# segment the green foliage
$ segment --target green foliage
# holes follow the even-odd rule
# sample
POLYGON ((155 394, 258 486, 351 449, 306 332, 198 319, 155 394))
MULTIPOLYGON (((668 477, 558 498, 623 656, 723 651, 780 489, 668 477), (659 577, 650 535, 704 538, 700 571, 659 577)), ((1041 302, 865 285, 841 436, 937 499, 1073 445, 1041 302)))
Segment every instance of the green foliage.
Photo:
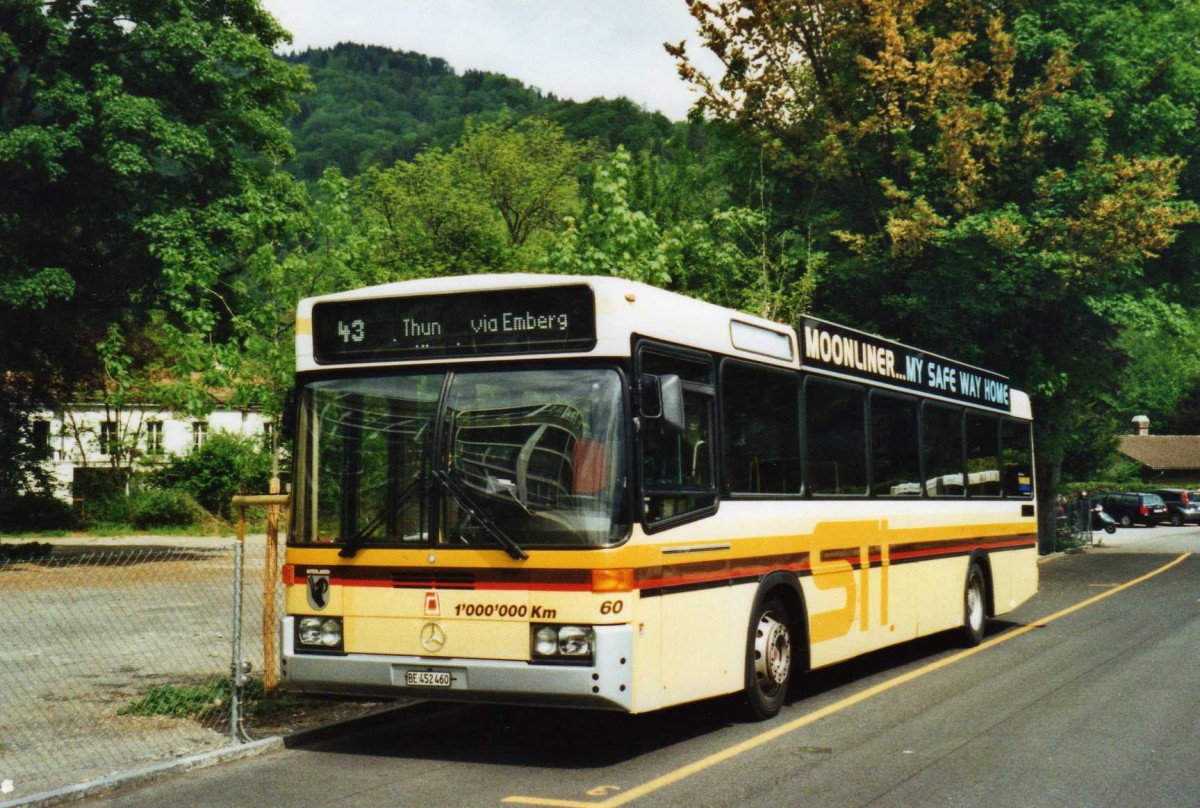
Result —
POLYGON ((730 71, 718 84, 694 68, 682 47, 673 48, 684 75, 702 90, 705 110, 758 136, 775 170, 805 204, 792 223, 823 259, 812 290, 817 312, 1002 370, 1033 395, 1045 496, 1050 494, 1063 458, 1097 436, 1088 426, 1108 421, 1106 396, 1121 383, 1123 324, 1108 302, 1117 298, 1150 307, 1162 291, 1195 295, 1195 262, 1183 263, 1171 249, 1197 218, 1197 185, 1183 167, 1197 155, 1200 54, 1187 44, 1200 35, 1200 14, 1194 4, 1055 2, 1009 4, 908 2, 798 4, 798 13, 779 14, 774 7, 744 0, 691 5, 708 47, 723 58, 730 71), (822 26, 812 26, 806 9, 820 15, 822 26))
POLYGON ((562 102, 543 113, 548 120, 558 126, 573 140, 592 142, 608 153, 622 147, 632 154, 661 154, 668 146, 668 142, 676 133, 680 125, 672 124, 664 115, 646 111, 627 98, 620 97, 615 99, 596 98, 583 102, 562 102))
POLYGON ((0 5, 0 344, 5 345, 0 400, 12 399, 14 388, 27 384, 38 402, 104 387, 95 345, 112 341, 109 325, 124 318, 144 323, 149 310, 160 306, 194 329, 212 322, 210 309, 230 214, 244 206, 243 196, 293 153, 283 119, 295 110, 293 95, 308 88, 304 71, 276 59, 271 50, 288 36, 256 2, 106 0, 98 3, 77 0, 8 0, 0 5))
POLYGON ((1155 434, 1200 434, 1200 420, 1188 418, 1188 408, 1194 392, 1200 384, 1200 364, 1194 360, 1193 346, 1200 340, 1200 311, 1185 309, 1177 304, 1162 303, 1156 307, 1139 306, 1133 313, 1120 300, 1109 302, 1116 310, 1113 316, 1121 318, 1125 325, 1117 344, 1128 358, 1122 369, 1122 383, 1110 399, 1120 429, 1126 430, 1133 415, 1145 415, 1150 418, 1155 434))
POLYGON ((455 272, 466 273, 521 268, 537 250, 539 240, 558 229, 563 218, 575 210, 578 196, 577 174, 585 154, 584 148, 567 140, 559 128, 536 120, 512 124, 467 124, 463 137, 448 150, 427 149, 410 162, 399 162, 387 169, 367 171, 356 184, 357 196, 375 232, 380 236, 375 262, 392 278, 417 277, 455 272))
MULTIPOLYGON (((178 718, 202 719, 226 712, 229 708, 231 681, 226 678, 191 684, 153 686, 141 698, 118 709, 117 716, 145 716, 160 715, 178 718)), ((262 717, 276 717, 293 709, 298 702, 296 696, 283 689, 268 696, 261 678, 252 676, 244 684, 239 695, 240 703, 244 714, 262 717)))
POLYGON ((301 102, 299 111, 289 122, 298 155, 291 168, 301 178, 315 182, 330 166, 351 177, 373 166, 387 166, 399 161, 410 161, 425 148, 446 149, 462 135, 468 116, 483 122, 511 114, 523 116, 554 106, 556 100, 503 75, 478 71, 458 75, 446 61, 417 53, 396 51, 384 47, 342 43, 328 49, 312 49, 285 57, 288 62, 307 68, 317 89, 315 95, 301 102))
POLYGON ((596 168, 592 186, 590 206, 577 218, 568 218, 566 230, 550 248, 543 259, 543 267, 548 271, 565 274, 610 275, 662 286, 670 284, 672 271, 679 267, 681 243, 643 211, 634 209, 630 201, 631 156, 623 147, 619 147, 610 157, 596 168))
POLYGON ((157 487, 185 492, 210 513, 230 518, 233 513, 231 502, 233 495, 240 493, 265 493, 270 475, 270 456, 255 439, 217 431, 208 437, 202 445, 188 454, 173 457, 164 469, 154 474, 153 482, 157 487))
POLYGON ((39 560, 49 558, 53 552, 53 546, 47 543, 35 542, 27 542, 23 544, 7 543, 0 544, 0 563, 25 561, 30 560, 39 560))
POLYGON ((26 494, 16 497, 0 499, 0 532, 16 533, 21 532, 42 532, 68 529, 72 527, 74 519, 71 506, 48 494, 26 494))
POLYGON ((591 141, 608 151, 622 145, 633 153, 661 152, 678 127, 659 114, 645 111, 626 98, 597 98, 584 102, 562 101, 500 74, 469 70, 460 75, 442 59, 376 46, 341 43, 329 49, 312 49, 284 57, 290 63, 307 68, 317 89, 314 95, 300 101, 300 111, 289 120, 297 155, 288 169, 307 182, 317 181, 329 167, 335 168, 344 176, 353 177, 372 168, 413 161, 421 152, 450 150, 467 132, 469 120, 477 126, 505 121, 542 119, 551 123, 576 142, 591 141))
POLYGON ((168 685, 154 686, 141 698, 118 709, 117 716, 146 716, 159 715, 177 718, 195 719, 220 713, 226 709, 230 696, 230 684, 228 679, 222 680, 218 679, 199 684, 187 685, 168 685))
POLYGON ((184 527, 196 525, 201 522, 205 515, 204 510, 190 494, 181 490, 152 488, 132 493, 125 505, 127 523, 140 530, 168 527, 184 527))

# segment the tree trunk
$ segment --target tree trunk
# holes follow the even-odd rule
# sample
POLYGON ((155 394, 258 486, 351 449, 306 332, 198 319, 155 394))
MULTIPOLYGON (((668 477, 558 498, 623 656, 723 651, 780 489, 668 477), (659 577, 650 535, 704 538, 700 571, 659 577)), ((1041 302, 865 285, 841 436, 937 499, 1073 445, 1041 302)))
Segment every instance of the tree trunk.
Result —
POLYGON ((1055 537, 1058 516, 1057 493, 1061 477, 1062 458, 1046 459, 1038 458, 1035 471, 1037 490, 1039 550, 1041 554, 1051 553, 1055 548, 1055 537))

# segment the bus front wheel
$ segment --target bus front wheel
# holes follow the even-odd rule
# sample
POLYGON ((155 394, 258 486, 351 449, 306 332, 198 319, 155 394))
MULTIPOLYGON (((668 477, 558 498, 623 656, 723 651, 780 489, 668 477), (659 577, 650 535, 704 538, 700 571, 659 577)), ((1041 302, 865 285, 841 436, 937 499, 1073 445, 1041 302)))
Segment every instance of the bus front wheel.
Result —
POLYGON ((964 645, 971 647, 979 645, 983 640, 987 619, 987 591, 986 580, 981 565, 973 559, 969 567, 964 590, 964 613, 963 624, 960 634, 964 645))
POLYGON ((788 611, 777 598, 771 597, 756 608, 747 651, 748 680, 745 693, 746 701, 752 717, 757 720, 769 718, 777 714, 783 706, 794 670, 793 663, 794 657, 788 611))

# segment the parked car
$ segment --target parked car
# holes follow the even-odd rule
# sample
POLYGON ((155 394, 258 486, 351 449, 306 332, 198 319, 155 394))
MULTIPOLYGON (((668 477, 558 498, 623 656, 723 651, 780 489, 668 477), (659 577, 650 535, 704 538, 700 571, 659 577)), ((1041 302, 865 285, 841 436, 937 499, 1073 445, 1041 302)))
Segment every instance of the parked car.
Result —
POLYGON ((1156 489, 1152 493, 1159 495, 1164 501, 1168 509, 1171 524, 1177 526, 1187 523, 1200 523, 1200 499, 1195 492, 1182 489, 1156 489))
POLYGON ((1099 498, 1104 510, 1112 516, 1124 528, 1137 523, 1152 527, 1168 520, 1170 515, 1163 499, 1157 494, 1125 492, 1127 493, 1106 494, 1099 498))

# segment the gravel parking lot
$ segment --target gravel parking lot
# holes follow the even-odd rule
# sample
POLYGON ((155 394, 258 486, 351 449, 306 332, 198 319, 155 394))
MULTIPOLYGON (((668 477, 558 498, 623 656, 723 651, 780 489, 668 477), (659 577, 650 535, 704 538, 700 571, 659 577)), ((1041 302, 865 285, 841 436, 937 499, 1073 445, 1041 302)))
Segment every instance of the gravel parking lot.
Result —
MULTIPOLYGON (((10 618, 0 653, 0 781, 12 780, 10 799, 230 744, 228 706, 222 703, 232 661, 235 541, 227 539, 133 539, 53 539, 50 558, 0 563, 0 593, 10 618), (199 719, 156 715, 119 715, 118 710, 141 699, 155 686, 200 689, 215 695, 212 708, 199 719)), ((262 670, 261 592, 265 539, 259 535, 246 541, 241 648, 256 672, 262 670)))

